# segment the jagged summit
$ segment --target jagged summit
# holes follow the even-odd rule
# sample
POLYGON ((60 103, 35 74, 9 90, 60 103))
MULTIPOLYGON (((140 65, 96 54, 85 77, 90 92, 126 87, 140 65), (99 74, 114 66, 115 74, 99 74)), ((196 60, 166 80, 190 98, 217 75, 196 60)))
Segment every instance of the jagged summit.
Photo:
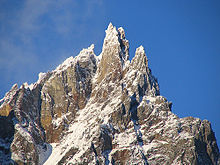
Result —
POLYGON ((140 71, 146 71, 146 70, 148 67, 148 60, 143 46, 142 45, 136 49, 135 55, 131 62, 134 67, 140 71))
POLYGON ((126 38, 124 29, 121 27, 117 29, 111 22, 107 28, 101 54, 97 57, 94 52, 94 45, 82 50, 77 57, 69 57, 53 71, 46 73, 40 73, 38 81, 36 83, 29 85, 25 83, 20 88, 15 84, 0 102, 0 164, 43 164, 47 165, 56 164, 156 164, 194 164, 215 165, 220 163, 219 152, 214 133, 208 121, 190 117, 184 118, 180 118, 173 114, 171 110, 172 103, 164 97, 160 95, 159 85, 156 78, 153 76, 148 64, 148 60, 143 46, 137 48, 133 59, 129 62, 129 43, 126 38))
POLYGON ((118 38, 118 30, 117 32, 116 27, 113 26, 111 22, 108 26, 107 30, 105 30, 106 34, 105 40, 108 40, 117 42, 118 38))

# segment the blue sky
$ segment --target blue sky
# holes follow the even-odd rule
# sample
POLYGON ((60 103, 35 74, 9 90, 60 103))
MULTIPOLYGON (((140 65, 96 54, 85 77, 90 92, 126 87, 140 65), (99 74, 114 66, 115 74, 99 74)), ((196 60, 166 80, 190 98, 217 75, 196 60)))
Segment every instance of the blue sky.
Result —
POLYGON ((142 44, 145 48, 149 61, 150 68, 152 69, 154 75, 158 78, 162 95, 168 98, 168 100, 173 102, 173 112, 180 117, 192 116, 207 119, 211 122, 219 144, 220 142, 220 31, 220 0, 186 0, 182 1, 172 0, 149 0, 127 1, 123 0, 119 1, 115 0, 110 1, 98 0, 64 0, 60 1, 52 0, 48 1, 42 0, 25 0, 16 1, 0 0, 0 73, 1 77, 0 86, 0 97, 2 98, 15 82, 20 85, 24 82, 32 83, 38 79, 38 73, 54 69, 59 64, 68 57, 77 55, 82 48, 86 48, 93 43, 95 44, 95 53, 98 55, 101 51, 102 43, 105 35, 105 31, 110 21, 117 27, 122 26, 126 32, 126 37, 130 42, 130 56, 133 57, 136 48, 142 44))

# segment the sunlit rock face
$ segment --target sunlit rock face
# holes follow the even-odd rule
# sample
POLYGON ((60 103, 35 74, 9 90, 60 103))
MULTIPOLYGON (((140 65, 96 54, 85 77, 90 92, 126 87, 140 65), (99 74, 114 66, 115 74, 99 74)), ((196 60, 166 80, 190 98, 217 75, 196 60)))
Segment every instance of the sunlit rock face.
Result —
POLYGON ((46 138, 48 142, 59 142, 60 138, 62 139, 62 135, 64 131, 68 129, 70 122, 74 120, 77 111, 83 109, 90 97, 92 90, 92 79, 94 76, 97 68, 96 63, 96 57, 93 51, 95 45, 91 45, 88 49, 83 49, 78 56, 74 58, 70 57, 54 71, 49 79, 45 83, 41 91, 41 101, 42 99, 41 108, 41 123, 44 129, 46 134, 46 138))
POLYGON ((201 121, 200 119, 191 117, 181 118, 172 113, 171 109, 172 105, 166 98, 160 95, 159 85, 157 79, 153 76, 148 64, 148 60, 143 46, 138 47, 132 60, 129 62, 129 43, 126 37, 123 27, 117 28, 110 23, 107 29, 101 54, 97 57, 94 52, 94 45, 82 50, 77 57, 71 57, 67 59, 53 71, 46 73, 40 73, 38 81, 36 83, 29 85, 25 82, 20 88, 15 84, 0 102, 0 164, 66 164, 168 164, 188 164, 215 165, 220 164, 219 150, 216 141, 215 136, 210 124, 207 120, 201 121))

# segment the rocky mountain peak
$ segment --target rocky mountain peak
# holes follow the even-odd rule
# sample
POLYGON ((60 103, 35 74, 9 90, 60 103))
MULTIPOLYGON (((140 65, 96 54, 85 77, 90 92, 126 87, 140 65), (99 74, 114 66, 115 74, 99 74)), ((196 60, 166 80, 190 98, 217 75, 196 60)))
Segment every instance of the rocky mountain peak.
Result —
POLYGON ((148 69, 148 60, 143 46, 142 45, 136 49, 135 55, 131 62, 132 66, 140 71, 144 71, 146 72, 147 67, 148 69))
POLYGON ((111 22, 108 26, 108 27, 105 31, 106 35, 104 40, 104 44, 106 42, 111 42, 116 44, 118 40, 119 35, 117 30, 116 27, 113 26, 111 22))
POLYGON ((85 68, 89 66, 92 68, 90 68, 91 70, 96 69, 97 66, 96 65, 97 58, 94 52, 94 44, 92 44, 86 49, 82 49, 84 50, 80 51, 79 55, 75 57, 75 62, 78 63, 81 68, 85 68))
POLYGON ((16 84, 14 84, 10 90, 10 91, 6 93, 4 98, 0 100, 0 104, 2 107, 2 103, 9 103, 15 94, 18 89, 18 85, 16 84))
POLYGON ((78 61, 82 61, 84 60, 80 58, 82 58, 86 59, 87 57, 87 59, 92 57, 93 58, 96 56, 94 52, 94 46, 95 48, 94 44, 92 44, 86 49, 81 50, 78 56, 76 56, 76 57, 78 61))
POLYGON ((68 58, 53 71, 58 73, 61 72, 62 72, 62 71, 67 69, 67 68, 71 66, 71 64, 75 63, 74 62, 74 58, 72 56, 68 58))
POLYGON ((100 55, 100 62, 98 66, 98 73, 100 73, 98 77, 98 82, 99 82, 105 78, 110 73, 112 73, 112 79, 116 80, 117 79, 121 79, 121 77, 124 65, 129 58, 129 44, 128 40, 125 39, 125 34, 123 28, 119 28, 119 30, 118 30, 110 23, 106 31, 106 35, 104 41, 102 51, 100 55))
POLYGON ((181 118, 172 113, 171 109, 172 105, 166 98, 160 95, 159 85, 157 80, 153 75, 149 67, 146 54, 143 45, 136 49, 135 55, 131 62, 129 60, 129 43, 125 36, 125 30, 121 27, 117 29, 110 23, 107 29, 101 54, 97 57, 94 52, 94 46, 93 44, 80 52, 78 56, 68 58, 53 71, 45 73, 40 73, 38 81, 31 85, 24 83, 20 88, 15 84, 0 102, 0 164, 43 164, 47 165, 56 164, 103 164, 107 165, 122 164, 187 164, 216 165, 220 164, 219 150, 217 144, 210 122, 191 117, 181 118))
POLYGON ((121 41, 123 39, 125 39, 125 32, 123 28, 124 27, 119 27, 118 29, 120 36, 121 41))

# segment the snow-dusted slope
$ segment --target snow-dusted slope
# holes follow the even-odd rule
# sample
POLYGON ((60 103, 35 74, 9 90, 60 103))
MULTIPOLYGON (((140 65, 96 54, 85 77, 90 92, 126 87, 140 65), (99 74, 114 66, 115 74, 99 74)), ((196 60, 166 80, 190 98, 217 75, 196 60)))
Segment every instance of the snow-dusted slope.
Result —
POLYGON ((15 162, 19 164, 43 164, 47 165, 56 164, 165 164, 220 164, 219 152, 214 134, 208 121, 190 117, 184 118, 179 118, 171 112, 172 103, 168 102, 163 96, 160 96, 159 85, 148 66, 148 61, 143 45, 136 49, 135 55, 131 62, 129 60, 129 43, 125 36, 124 29, 121 27, 117 29, 110 23, 107 29, 101 54, 97 56, 93 53, 94 45, 82 50, 78 56, 69 58, 51 72, 39 74, 39 79, 36 83, 31 85, 25 84, 19 88, 15 85, 0 102, 0 164, 4 164, 15 162))

